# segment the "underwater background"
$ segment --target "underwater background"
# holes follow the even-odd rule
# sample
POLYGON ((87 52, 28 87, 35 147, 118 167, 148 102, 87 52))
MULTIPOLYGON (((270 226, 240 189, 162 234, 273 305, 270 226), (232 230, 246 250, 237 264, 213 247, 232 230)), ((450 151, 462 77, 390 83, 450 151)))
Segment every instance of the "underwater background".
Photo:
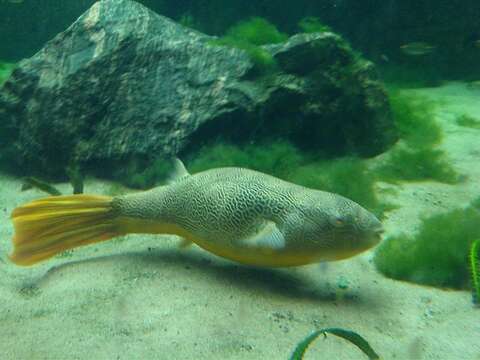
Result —
POLYGON ((312 332, 332 328, 326 341, 317 340, 306 350, 305 359, 359 359, 378 355, 385 359, 480 359, 480 308, 480 101, 480 2, 471 0, 455 1, 234 1, 105 0, 101 1, 7 0, 0 1, 0 275, 0 359, 265 359, 302 358, 294 349, 312 332), (32 269, 16 267, 8 260, 14 230, 9 216, 18 205, 49 195, 81 193, 113 196, 145 190, 165 183, 171 170, 171 156, 182 158, 191 174, 218 167, 237 166, 257 170, 297 184, 342 195, 358 203, 382 219, 385 229, 384 239, 376 248, 351 259, 286 269, 251 268, 222 259, 195 247, 180 250, 178 238, 171 236, 127 235, 109 242, 68 251, 32 269), (352 331, 367 340, 371 350, 348 331, 352 331), (333 335, 350 338, 361 349, 333 335))

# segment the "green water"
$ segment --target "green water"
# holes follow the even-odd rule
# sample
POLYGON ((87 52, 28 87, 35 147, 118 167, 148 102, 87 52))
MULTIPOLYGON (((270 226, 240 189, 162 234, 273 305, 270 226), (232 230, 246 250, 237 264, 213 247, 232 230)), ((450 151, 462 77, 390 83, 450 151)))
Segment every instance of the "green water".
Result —
MULTIPOLYGON (((278 359, 295 358, 294 349, 314 331, 333 330, 307 347, 305 359, 358 359, 379 356, 385 359, 479 359, 478 322, 480 211, 480 104, 480 3, 476 1, 313 1, 161 0, 139 1, 147 8, 185 27, 189 37, 179 38, 180 49, 194 48, 200 32, 205 48, 186 62, 156 48, 156 38, 142 48, 119 30, 117 35, 126 41, 112 51, 102 41, 110 22, 97 23, 95 9, 83 24, 80 40, 70 41, 68 28, 96 1, 6 0, 0 2, 0 259, 0 359, 278 359), (12 263, 7 255, 40 233, 32 224, 12 223, 11 214, 17 207, 52 194, 52 188, 65 196, 77 192, 113 196, 135 193, 171 183, 172 155, 180 157, 191 174, 219 167, 245 167, 309 188, 334 193, 355 201, 383 221, 383 242, 366 252, 338 262, 322 262, 294 268, 257 268, 228 261, 194 245, 184 248, 177 236, 131 234, 61 253, 37 266, 22 268, 12 263), (216 71, 224 65, 212 63, 203 74, 187 73, 204 54, 230 53, 242 60, 219 77, 216 71), (144 93, 140 77, 146 85, 153 78, 165 98, 181 97, 177 119, 148 101, 159 93, 144 93), (319 37, 285 59, 277 54, 303 36, 319 37), (213 111, 204 107, 224 90, 231 98, 213 111), (251 68, 230 88, 224 86, 245 63, 251 68), (131 54, 140 49, 148 54, 149 46, 156 50, 139 62, 131 62, 131 54), (133 153, 121 152, 132 144, 119 141, 125 137, 136 144, 133 153), (167 83, 190 74, 181 87, 167 83), (113 137, 104 137, 103 129, 113 126, 113 137), (152 137, 163 144, 150 151, 152 137), (144 120, 162 118, 166 119, 154 124, 144 120), (216 84, 214 96, 208 92, 212 83, 216 84), (87 92, 100 84, 98 93, 87 92), (167 85, 159 80, 163 70, 167 85), (141 93, 133 105, 128 100, 141 93)), ((58 233, 55 220, 45 221, 40 231, 58 233)))

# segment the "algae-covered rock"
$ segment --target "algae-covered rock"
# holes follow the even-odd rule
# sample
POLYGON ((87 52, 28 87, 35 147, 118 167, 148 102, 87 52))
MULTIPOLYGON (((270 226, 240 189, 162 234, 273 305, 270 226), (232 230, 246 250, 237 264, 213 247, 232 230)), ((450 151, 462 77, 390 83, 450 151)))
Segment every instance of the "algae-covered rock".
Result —
POLYGON ((211 139, 242 141, 262 140, 267 137, 288 137, 301 146, 336 154, 353 153, 368 156, 383 152, 395 139, 387 98, 371 64, 357 56, 339 36, 329 33, 298 35, 280 44, 263 46, 279 64, 267 74, 255 72, 255 64, 245 50, 212 44, 212 37, 184 27, 130 0, 105 0, 96 3, 71 26, 48 43, 35 56, 20 63, 0 92, 0 152, 8 154, 9 160, 25 169, 58 175, 73 161, 93 165, 97 170, 117 166, 127 160, 146 165, 155 158, 194 150, 199 145, 211 139))
POLYGON ((296 110, 296 114, 301 114, 301 120, 295 124, 295 132, 298 142, 306 142, 310 148, 318 144, 325 150, 345 154, 357 154, 363 156, 372 156, 382 152, 394 142, 397 136, 392 121, 392 116, 384 87, 378 78, 374 64, 359 57, 340 36, 330 32, 308 34, 300 34, 293 36, 283 44, 268 46, 283 73, 294 75, 301 84, 298 94, 302 94, 301 102, 296 110))

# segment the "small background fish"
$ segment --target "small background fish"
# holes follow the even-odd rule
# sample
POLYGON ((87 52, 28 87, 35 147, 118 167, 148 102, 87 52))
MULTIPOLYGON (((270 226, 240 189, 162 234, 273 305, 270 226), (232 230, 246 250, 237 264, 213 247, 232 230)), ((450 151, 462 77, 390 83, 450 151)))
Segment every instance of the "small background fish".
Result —
POLYGON ((436 46, 429 44, 425 42, 413 42, 400 46, 401 51, 405 54, 411 56, 420 56, 429 54, 433 52, 436 48, 436 46))

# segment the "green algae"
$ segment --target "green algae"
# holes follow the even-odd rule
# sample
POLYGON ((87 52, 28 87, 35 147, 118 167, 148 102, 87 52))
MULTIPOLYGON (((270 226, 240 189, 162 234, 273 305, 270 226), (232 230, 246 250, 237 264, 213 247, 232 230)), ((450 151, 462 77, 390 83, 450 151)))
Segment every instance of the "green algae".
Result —
POLYGON ((466 127, 474 129, 480 129, 480 119, 478 119, 466 114, 463 114, 458 116, 455 120, 456 124, 463 127, 466 127))
POLYGON ((0 86, 6 81, 14 69, 16 65, 17 64, 12 63, 2 62, 0 60, 0 86))
POLYGON ((301 19, 298 24, 298 28, 299 28, 301 32, 308 33, 323 32, 327 32, 332 31, 330 27, 322 23, 320 19, 316 17, 310 17, 310 16, 301 19))
POLYGON ((402 146, 398 146, 390 151, 385 161, 374 169, 378 179, 392 183, 397 183, 401 181, 422 181, 429 180, 452 184, 458 183, 460 177, 454 169, 443 151, 435 147, 442 141, 443 134, 440 126, 435 120, 435 113, 438 103, 423 96, 404 92, 395 89, 390 92, 389 98, 395 125, 402 141, 402 146))
POLYGON ((376 168, 375 171, 380 180, 392 183, 397 183, 400 181, 420 181, 431 180, 450 184, 454 184, 459 182, 460 177, 448 161, 443 151, 437 149, 425 148, 416 149, 405 148, 394 149, 389 155, 386 162, 376 168))
POLYGON ((459 208, 423 219, 418 232, 414 235, 403 234, 388 238, 377 248, 374 259, 374 263, 379 271, 391 278, 436 286, 445 286, 459 288, 465 287, 469 279, 468 256, 473 239, 478 238, 478 225, 480 221, 480 208, 473 202, 466 208, 459 208))
POLYGON ((259 171, 287 180, 296 169, 296 165, 301 164, 307 161, 304 155, 300 150, 290 143, 285 141, 278 141, 268 143, 247 145, 242 147, 236 145, 221 143, 212 144, 201 149, 188 163, 187 168, 193 173, 198 172, 212 168, 232 166, 248 168, 254 170, 259 171))
POLYGON ((253 17, 247 20, 241 21, 228 29, 225 35, 228 38, 258 46, 268 44, 280 43, 287 40, 288 36, 277 29, 274 25, 263 18, 259 17, 253 17))
POLYGON ((441 142, 442 138, 442 132, 440 127, 435 121, 435 111, 438 104, 436 102, 419 95, 410 94, 397 90, 392 90, 389 94, 389 99, 396 127, 402 140, 404 140, 408 146, 415 148, 425 148, 433 146, 441 142))
POLYGON ((262 74, 266 72, 271 71, 276 68, 276 63, 273 57, 268 51, 261 47, 261 45, 278 43, 287 40, 288 36, 280 31, 272 24, 265 19, 258 17, 253 17, 247 20, 241 21, 228 29, 224 36, 214 40, 210 41, 210 44, 220 46, 226 46, 243 50, 247 53, 254 65, 256 72, 262 74))

